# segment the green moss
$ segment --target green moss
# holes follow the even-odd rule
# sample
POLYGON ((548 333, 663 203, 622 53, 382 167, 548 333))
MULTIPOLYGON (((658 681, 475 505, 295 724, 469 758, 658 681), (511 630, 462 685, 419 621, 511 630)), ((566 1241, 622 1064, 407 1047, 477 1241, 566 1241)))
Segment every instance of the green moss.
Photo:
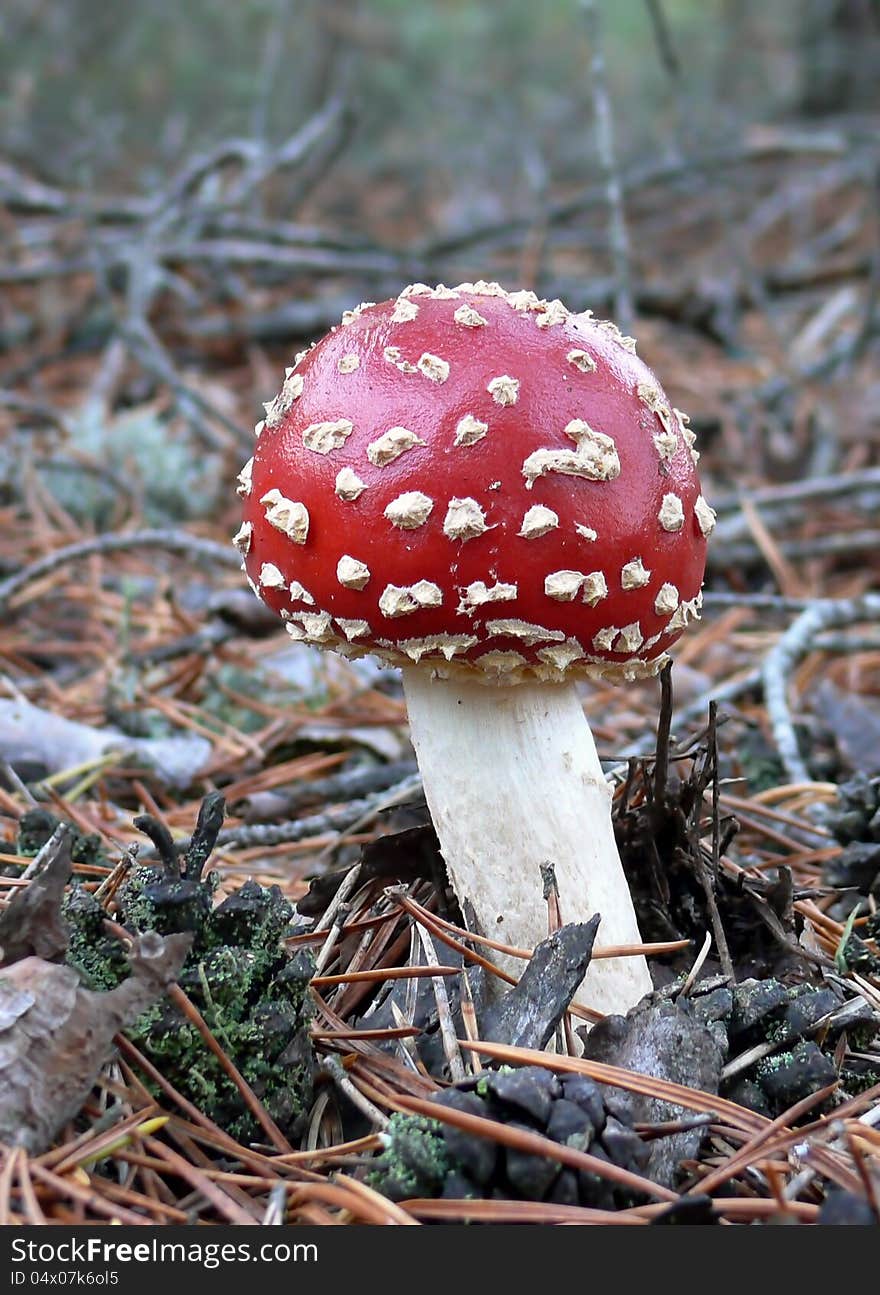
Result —
POLYGON ((768 1026, 765 1032, 766 1041, 776 1044, 781 1044, 790 1038, 791 1034, 791 1027, 784 1021, 779 1021, 768 1026))
MULTIPOLYGON (((299 1003, 288 1003, 284 1009, 267 1000, 253 1004, 249 998, 225 1004, 205 1003, 198 1005, 207 1025, 270 1114, 285 1132, 293 1132, 311 1103, 312 1063, 307 1028, 309 1013, 302 997, 299 1003)), ((261 1132, 217 1058, 207 1049, 201 1037, 172 1004, 165 1002, 145 1013, 128 1032, 130 1038, 173 1085, 234 1137, 251 1140, 261 1132)))
POLYGON ((867 975, 873 975, 880 972, 880 957, 871 951, 863 940, 855 934, 850 934, 840 953, 846 969, 855 970, 867 975))
POLYGON ((844 1068, 841 1072, 841 1080, 846 1096, 854 1097, 862 1094, 880 1083, 880 1071, 873 1070, 855 1071, 844 1068))
MULTIPOLYGON (((38 807, 24 813, 19 821, 16 845, 18 854, 33 857, 46 844, 62 820, 48 810, 38 807)), ((67 823, 72 830, 71 856, 74 863, 94 866, 109 867, 110 862, 100 837, 93 833, 88 834, 81 832, 75 825, 67 823)))
MULTIPOLYGON (((291 959, 281 943, 294 911, 277 887, 266 889, 251 880, 215 907, 217 874, 202 875, 215 836, 203 829, 178 865, 171 849, 161 863, 135 864, 117 891, 114 918, 131 932, 190 933, 192 945, 179 982, 204 1018, 210 1030, 281 1129, 293 1137, 312 1105, 313 1055, 308 1029, 312 1014, 306 987, 314 969, 310 954, 301 952, 291 959)), ((128 1031, 129 1037, 176 1089, 233 1136, 248 1141, 262 1135, 236 1087, 198 1032, 167 998, 141 1016, 128 1031)), ((64 897, 62 911, 70 934, 66 958, 91 989, 110 991, 131 973, 122 942, 105 932, 106 911, 85 887, 75 883, 64 897)), ((21 817, 18 846, 22 853, 35 854, 51 836, 60 819, 39 807, 21 817)), ((84 862, 110 864, 98 838, 76 833, 73 855, 84 862)), ((218 811, 208 798, 202 808, 206 821, 218 811)))
POLYGON ((755 794, 763 790, 777 786, 784 780, 785 770, 778 756, 768 745, 761 731, 756 727, 747 726, 740 735, 737 752, 743 775, 747 780, 750 793, 755 794))
MULTIPOLYGON (((484 1099, 489 1095, 490 1091, 489 1084, 491 1076, 488 1073, 480 1076, 476 1083, 475 1090, 478 1096, 484 1099)), ((508 1065, 500 1065, 492 1074, 506 1074, 513 1073, 515 1068, 508 1065)))
POLYGON ((385 1149, 368 1176, 368 1182, 392 1200, 403 1200, 419 1196, 437 1196, 451 1167, 442 1134, 442 1124, 434 1119, 398 1114, 392 1116, 383 1138, 385 1149))
MULTIPOLYGON (((211 715, 219 721, 243 733, 258 732, 265 725, 265 705, 275 707, 281 712, 293 705, 301 705, 304 700, 301 687, 280 683, 278 674, 255 665, 247 670, 229 663, 218 663, 204 679, 204 695, 200 702, 201 713, 211 715), (254 710, 247 705, 249 698, 254 700, 254 710), (239 700, 233 700, 229 693, 234 693, 239 700)), ((273 758, 283 759, 280 747, 273 758)))
MULTIPOLYGON (((69 446, 138 484, 138 495, 147 525, 162 526, 192 517, 209 515, 222 491, 222 473, 219 456, 194 453, 186 437, 181 437, 172 419, 158 416, 150 406, 127 410, 108 420, 99 406, 87 401, 70 420, 69 446)), ((47 464, 45 471, 47 483, 54 496, 78 519, 96 522, 101 530, 109 524, 115 502, 107 497, 107 485, 98 478, 55 471, 47 464)))
POLYGON ((785 1051, 763 1059, 756 1064, 755 1071, 759 1079, 763 1075, 773 1072, 783 1067, 791 1065, 794 1060, 794 1054, 790 1051, 785 1051))
POLYGON ((62 914, 69 929, 69 940, 65 960, 77 969, 90 989, 97 991, 110 991, 131 973, 121 942, 105 933, 103 922, 107 915, 97 900, 81 886, 75 884, 65 895, 62 901, 62 914))
MULTIPOLYGON (((290 959, 280 942, 292 916, 292 908, 279 891, 248 882, 216 908, 211 903, 218 879, 212 874, 204 881, 170 877, 159 867, 136 865, 117 894, 119 920, 131 931, 192 932, 193 944, 179 980, 211 1031, 280 1128, 290 1136, 299 1129, 312 1102, 313 1057, 308 1028, 312 1013, 306 987, 314 969, 311 955, 302 952, 290 959)), ((248 1142, 262 1133, 227 1073, 196 1030, 166 998, 145 1012, 126 1033, 169 1082, 232 1136, 248 1142)), ((65 913, 72 932, 67 959, 93 988, 111 988, 129 973, 120 942, 106 936, 103 927, 104 912, 91 895, 77 888, 65 900, 65 913)))
POLYGON ((124 926, 138 932, 153 930, 162 935, 190 932, 195 936, 194 951, 198 951, 212 908, 213 899, 219 880, 217 873, 209 873, 204 880, 193 880, 182 877, 169 879, 160 867, 136 865, 116 893, 124 926))

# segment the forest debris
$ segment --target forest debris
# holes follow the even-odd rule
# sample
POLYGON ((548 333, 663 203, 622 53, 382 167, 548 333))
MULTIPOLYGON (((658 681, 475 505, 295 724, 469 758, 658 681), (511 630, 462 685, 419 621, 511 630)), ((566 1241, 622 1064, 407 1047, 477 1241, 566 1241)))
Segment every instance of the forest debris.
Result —
POLYGON ((820 1225, 876 1225, 878 1221, 876 1214, 869 1201, 835 1186, 829 1192, 820 1210, 816 1223, 820 1225))
POLYGON ((289 957, 280 943, 292 916, 292 907, 277 887, 265 888, 251 878, 214 907, 217 873, 204 871, 223 816, 223 795, 213 791, 204 798, 189 849, 180 859, 171 836, 159 819, 143 814, 134 823, 154 841, 160 858, 156 864, 134 863, 115 893, 117 922, 109 922, 94 896, 80 886, 71 892, 64 910, 72 928, 67 958, 92 988, 121 989, 125 972, 120 940, 133 930, 186 936, 189 950, 177 984, 169 986, 168 998, 140 1014, 127 1030, 128 1040, 142 1051, 145 1066, 155 1063, 183 1100, 197 1102, 202 1113, 245 1140, 266 1134, 277 1150, 290 1150, 286 1135, 297 1131, 312 1101, 313 1056, 308 1031, 310 1016, 307 987, 315 966, 305 949, 289 957))
POLYGON ((811 693, 811 707, 828 728, 841 755, 851 769, 869 776, 880 774, 880 705, 874 698, 839 689, 828 679, 824 679, 811 693))
MULTIPOLYGON (((419 878, 435 880, 443 876, 443 863, 435 833, 431 825, 418 825, 384 835, 364 846, 359 864, 359 881, 361 885, 375 879, 411 882, 419 878)), ((312 878, 308 892, 296 903, 297 913, 307 917, 318 917, 326 910, 350 871, 351 867, 343 867, 312 878)), ((353 802, 359 806, 368 802, 353 802)))
POLYGON ((139 937, 128 956, 133 973, 113 991, 98 994, 83 987, 77 971, 30 955, 0 971, 0 1073, 4 1097, 0 1107, 0 1141, 40 1155, 67 1121, 79 1112, 111 1051, 113 1036, 150 1006, 178 976, 191 940, 186 934, 162 938, 151 932, 139 937))
POLYGON ((250 793, 234 804, 234 808, 250 823, 291 816, 313 805, 336 803, 384 791, 409 778, 418 771, 414 760, 405 760, 387 764, 360 764, 324 778, 296 783, 280 791, 261 791, 250 793))
POLYGON ((550 1201, 569 1206, 578 1204, 610 1209, 615 1204, 631 1203, 634 1194, 661 1194, 641 1176, 648 1148, 626 1121, 615 1118, 599 1085, 579 1075, 558 1076, 536 1064, 509 1071, 484 1071, 441 1092, 430 1103, 412 1098, 400 1104, 418 1114, 394 1114, 382 1138, 385 1150, 370 1175, 374 1184, 393 1200, 441 1196, 447 1199, 495 1198, 550 1201))
POLYGON ((873 842, 880 844, 880 772, 876 777, 870 778, 860 771, 851 779, 837 787, 837 805, 827 812, 827 826, 837 839, 845 844, 856 841, 873 842))
MULTIPOLYGON (((723 1055, 713 1031, 694 1017, 687 1002, 643 1002, 625 1017, 606 1017, 584 1036, 584 1057, 712 1093, 718 1093, 723 1055)), ((705 1131, 697 1126, 652 1141, 645 1172, 654 1182, 671 1186, 677 1181, 681 1160, 695 1158, 705 1131)), ((660 1123, 681 1118, 685 1113, 683 1108, 649 1096, 616 1088, 609 1088, 603 1091, 609 1108, 627 1123, 660 1123)))
POLYGON ((55 572, 62 566, 94 555, 143 549, 160 548, 192 559, 198 557, 227 566, 238 565, 234 550, 211 540, 207 540, 182 529, 150 529, 134 532, 108 532, 58 549, 18 570, 0 583, 0 607, 4 607, 31 586, 37 586, 43 576, 55 572))
POLYGON ((132 737, 112 728, 98 729, 35 706, 20 696, 14 700, 0 698, 0 758, 14 767, 38 764, 51 774, 93 763, 110 752, 143 760, 159 780, 178 788, 185 788, 198 778, 212 754, 211 742, 195 733, 156 739, 132 737))
POLYGON ((482 1039, 523 1047, 543 1049, 560 1023, 590 964, 593 946, 600 919, 598 914, 585 924, 566 924, 538 944, 516 986, 486 1011, 481 1022, 482 1039))
POLYGON ((68 946, 68 932, 61 918, 61 905, 64 889, 71 875, 71 852, 73 831, 69 825, 60 824, 32 861, 35 875, 26 889, 18 891, 5 911, 0 912, 0 965, 12 964, 31 955, 51 961, 60 958, 68 946))
MULTIPOLYGON (((330 898, 345 872, 327 875, 308 897, 317 913, 330 902, 330 922, 290 942, 321 945, 328 973, 368 968, 374 982, 330 988, 312 1046, 335 1080, 306 1093, 304 1149, 280 1163, 230 1108, 208 1102, 190 1051, 182 1073, 146 1045, 137 1075, 187 1115, 143 1146, 153 1168, 137 1167, 137 1150, 100 1142, 107 1117, 144 1101, 138 1078, 123 1069, 84 1110, 41 1162, 0 1148, 0 1222, 169 1223, 289 1222, 876 1223, 878 1044, 868 1027, 876 1022, 880 881, 879 789, 840 797, 840 853, 810 825, 840 779, 824 737, 860 769, 875 745, 815 688, 823 671, 870 703, 875 632, 820 631, 782 671, 801 754, 826 782, 779 788, 757 668, 783 622, 824 599, 851 598, 877 585, 880 487, 876 415, 877 283, 872 107, 863 118, 793 119, 781 130, 753 129, 715 149, 633 161, 619 174, 638 258, 630 285, 643 347, 673 375, 669 394, 693 413, 718 519, 703 629, 675 667, 690 666, 694 686, 673 718, 672 790, 711 698, 737 705, 720 741, 720 808, 743 825, 733 845, 703 796, 632 840, 637 890, 652 899, 666 883, 674 903, 649 905, 656 935, 704 938, 707 898, 692 867, 701 848, 710 874, 739 983, 733 988, 696 986, 689 1009, 731 1042, 723 1100, 692 1093, 696 1117, 716 1126, 689 1167, 696 1182, 678 1202, 605 1212, 569 1204, 572 1164, 539 1200, 512 1200, 506 1176, 491 1199, 429 1200, 391 1208, 335 1170, 377 1149, 375 1136, 342 1142, 362 1085, 385 1110, 408 1093, 430 1090, 444 1063, 429 976, 385 984, 411 987, 410 1062, 358 1028, 365 1003, 383 1002, 383 976, 405 962, 416 920, 438 937, 448 892, 432 835, 387 837, 343 904, 330 898), (785 1054, 807 1035, 837 1067, 841 1086, 808 1126, 784 1106, 818 1058, 811 1048, 795 1068, 785 1054), (811 598, 776 594, 740 501, 742 491, 759 510, 776 547, 811 598), (802 997, 742 978, 782 971, 789 992, 820 966, 838 991, 864 995, 817 1019, 827 988, 802 997), (376 880, 404 878, 407 892, 391 907, 376 880), (724 1125, 759 1136, 751 1146, 723 1136, 724 1125), (82 1138, 109 1153, 100 1167, 83 1152, 82 1138), (828 653, 859 651, 845 666, 828 653), (811 960, 792 953, 799 935, 811 960)), ((105 730, 135 701, 130 732, 145 732, 162 705, 171 724, 218 731, 209 783, 268 832, 252 837, 233 819, 217 867, 226 893, 253 871, 255 878, 216 919, 234 973, 235 1025, 248 1030, 259 1013, 239 993, 254 945, 228 930, 257 920, 271 880, 296 901, 321 834, 331 845, 401 825, 379 819, 372 786, 320 785, 297 762, 302 745, 349 759, 359 744, 399 760, 405 736, 392 671, 271 644, 277 622, 240 582, 231 509, 194 499, 178 530, 93 532, 141 524, 142 480, 72 457, 77 410, 96 400, 111 431, 123 411, 148 407, 183 453, 231 445, 274 383, 271 373, 361 297, 392 295, 404 277, 436 281, 463 258, 480 258, 484 274, 603 308, 621 288, 620 273, 575 275, 576 248, 607 252, 608 174, 557 175, 522 141, 530 198, 514 215, 500 189, 471 207, 461 191, 412 203, 411 186, 343 171, 329 206, 314 189, 350 129, 321 116, 292 152, 265 139, 272 75, 262 79, 252 141, 224 141, 186 164, 148 197, 69 190, 32 177, 21 165, 0 164, 0 195, 11 214, 12 249, 0 273, 8 288, 6 396, 0 395, 0 442, 7 430, 13 468, 0 467, 0 595, 3 668, 32 704, 105 730), (96 475, 102 516, 67 506, 58 481, 96 475), (255 666, 287 685, 282 703, 240 685, 255 666), (180 589, 180 567, 204 572, 199 602, 180 589), (280 183, 278 170, 306 155, 309 169, 280 183), (308 694, 308 712, 283 704, 295 690, 308 694)), ((50 784, 52 806, 108 839, 127 840, 132 813, 150 811, 171 830, 177 867, 198 807, 189 792, 112 764, 105 754, 63 805, 50 784)), ((25 849, 31 771, 0 769, 7 893, 38 897, 42 878, 16 875, 53 829, 25 849)), ((511 1153, 512 1179, 534 1192, 552 1155, 443 1122, 443 1143, 471 1147, 475 1182, 511 1153)), ((644 685, 626 701, 595 689, 604 752, 649 750, 655 693, 644 685)), ((128 970, 90 883, 69 889, 64 912, 82 952, 115 945, 117 984, 128 970)), ((186 887, 156 866, 146 896, 156 920, 179 920, 186 887)), ((470 1049, 479 1039, 486 969, 448 978, 451 1006, 470 982, 470 1049)), ((620 796, 621 821, 653 803, 649 765, 620 796)), ((64 941, 34 920, 31 939, 47 936, 46 947, 13 947, 12 960, 57 957, 64 941)), ((207 1021, 201 976, 207 950, 194 949, 186 992, 207 1021)), ((548 1136, 581 1136, 567 1091, 548 1136)), ((1 1003, 0 1038, 18 1020, 28 991, 13 990, 1 1003)), ((174 1020, 164 1037, 178 1040, 187 1024, 167 999, 145 1014, 174 1020)), ((686 972, 693 950, 651 968, 662 979, 686 972)), ((279 1114, 242 1058, 229 1051, 268 1111, 279 1114)), ((659 1148, 674 1129, 656 1122, 641 1133, 659 1148)), ((212 999, 225 967, 219 956, 204 974, 212 999)), ((113 175, 133 193, 143 177, 118 167, 113 175)), ((109 861, 105 852, 78 872, 96 879, 109 861)), ((226 1049, 229 1013, 209 1019, 226 1049)), ((468 1185, 453 1171, 443 1183, 448 1197, 468 1185)), ((576 1059, 535 1054, 537 1064, 577 1064, 576 1059)), ((116 874, 108 893, 135 900, 116 874)))
POLYGON ((801 755, 789 708, 787 694, 789 679, 798 661, 811 647, 815 638, 822 630, 845 627, 859 622, 880 619, 880 595, 867 593, 855 598, 815 603, 795 619, 764 659, 763 672, 765 700, 775 742, 791 783, 810 782, 810 773, 801 755))

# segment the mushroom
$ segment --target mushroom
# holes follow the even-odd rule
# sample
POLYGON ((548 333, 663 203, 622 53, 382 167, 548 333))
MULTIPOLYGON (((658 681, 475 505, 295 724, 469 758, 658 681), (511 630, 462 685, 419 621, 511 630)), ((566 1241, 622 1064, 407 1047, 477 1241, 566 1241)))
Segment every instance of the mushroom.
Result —
MULTIPOLYGON (((552 862, 563 921, 582 921, 601 913, 600 945, 633 944, 641 939, 611 825, 610 796, 577 687, 578 679, 633 680, 656 674, 688 622, 699 617, 706 545, 715 517, 700 492, 692 432, 617 326, 525 292, 480 282, 450 288, 413 284, 392 301, 358 306, 288 370, 280 395, 266 407, 253 458, 240 475, 245 517, 236 538, 253 591, 281 615, 292 638, 354 656, 369 652, 401 668, 411 730, 429 807, 456 895, 470 903, 485 934, 513 946, 531 948, 547 934, 541 867, 552 862)), ((582 987, 586 1003, 602 1013, 624 1012, 652 988, 646 962, 641 955, 594 961, 582 987)))

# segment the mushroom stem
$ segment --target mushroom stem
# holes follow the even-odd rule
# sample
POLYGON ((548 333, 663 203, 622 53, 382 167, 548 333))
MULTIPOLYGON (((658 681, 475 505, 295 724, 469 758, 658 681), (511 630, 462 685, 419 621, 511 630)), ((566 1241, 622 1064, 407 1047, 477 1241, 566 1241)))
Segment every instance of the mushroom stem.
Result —
MULTIPOLYGON (((597 947, 641 942, 630 893, 615 842, 611 818, 611 796, 575 684, 490 685, 434 678, 424 668, 404 667, 402 672, 412 738, 430 811, 456 896, 471 903, 484 934, 514 946, 532 948, 548 934, 547 908, 542 889, 541 864, 554 863, 562 922, 584 922, 596 913, 602 914, 597 947)), ((594 960, 580 988, 578 1000, 603 1013, 625 1013, 653 987, 644 956, 594 960)), ((524 967, 520 960, 496 955, 500 966, 518 976, 524 967)))

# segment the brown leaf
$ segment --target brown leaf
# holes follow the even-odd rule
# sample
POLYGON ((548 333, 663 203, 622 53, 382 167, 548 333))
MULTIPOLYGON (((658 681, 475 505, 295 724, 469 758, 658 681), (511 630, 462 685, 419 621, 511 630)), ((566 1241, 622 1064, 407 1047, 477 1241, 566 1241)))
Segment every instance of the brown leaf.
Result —
POLYGON ((192 939, 188 934, 162 938, 151 932, 138 938, 130 956, 133 975, 111 992, 97 993, 84 988, 75 970, 28 955, 0 972, 0 1141, 39 1154, 49 1147, 58 1130, 79 1112, 111 1051, 114 1034, 141 1014, 177 977, 192 939))
POLYGON ((72 829, 66 824, 60 824, 32 862, 41 869, 26 888, 18 891, 0 916, 0 966, 34 955, 47 959, 59 958, 67 951, 68 933, 60 914, 61 897, 71 872, 72 829))

